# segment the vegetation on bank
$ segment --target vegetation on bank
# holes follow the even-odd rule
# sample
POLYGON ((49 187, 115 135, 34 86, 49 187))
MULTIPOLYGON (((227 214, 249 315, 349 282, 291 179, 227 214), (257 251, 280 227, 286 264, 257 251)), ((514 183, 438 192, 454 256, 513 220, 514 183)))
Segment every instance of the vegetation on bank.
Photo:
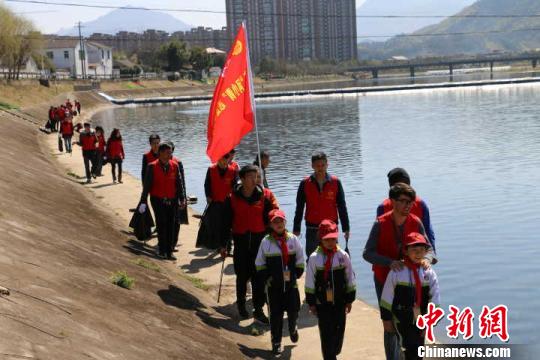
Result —
POLYGON ((43 57, 40 53, 43 45, 43 40, 41 34, 30 21, 14 13, 4 5, 0 5, 0 68, 7 72, 7 80, 19 79, 20 71, 30 59, 38 60, 40 65, 43 57))
POLYGON ((135 283, 135 279, 127 275, 128 274, 124 271, 116 271, 115 273, 111 274, 110 281, 114 284, 120 287, 127 289, 132 289, 135 283))

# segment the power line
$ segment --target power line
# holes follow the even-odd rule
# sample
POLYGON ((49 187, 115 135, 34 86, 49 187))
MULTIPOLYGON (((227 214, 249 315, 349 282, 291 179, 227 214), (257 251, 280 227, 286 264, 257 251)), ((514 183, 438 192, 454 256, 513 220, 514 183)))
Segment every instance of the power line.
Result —
POLYGON ((540 18, 540 14, 510 14, 506 15, 496 14, 479 14, 431 15, 335 15, 313 14, 276 13, 256 12, 230 12, 219 10, 201 9, 159 8, 115 6, 102 4, 86 4, 70 2, 68 3, 48 1, 38 0, 4 0, 8 2, 36 4, 75 7, 109 9, 134 10, 170 12, 192 13, 215 14, 257 15, 266 16, 287 16, 310 17, 316 17, 333 18, 331 17, 348 18, 401 19, 414 18, 504 18, 540 18))

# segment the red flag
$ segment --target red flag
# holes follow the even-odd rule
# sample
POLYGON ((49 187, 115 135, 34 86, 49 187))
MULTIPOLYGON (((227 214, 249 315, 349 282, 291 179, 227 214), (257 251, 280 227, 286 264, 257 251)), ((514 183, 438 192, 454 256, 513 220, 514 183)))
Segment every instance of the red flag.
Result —
POLYGON ((207 135, 208 140, 207 153, 212 162, 216 161, 240 143, 241 139, 254 128, 254 106, 251 79, 251 74, 245 25, 241 24, 237 36, 229 53, 215 89, 209 113, 207 135))

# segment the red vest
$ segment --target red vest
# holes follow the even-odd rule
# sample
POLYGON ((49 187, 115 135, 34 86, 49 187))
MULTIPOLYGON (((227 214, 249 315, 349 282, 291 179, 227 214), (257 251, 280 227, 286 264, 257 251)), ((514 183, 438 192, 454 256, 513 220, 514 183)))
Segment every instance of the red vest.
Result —
MULTIPOLYGON (((393 220, 393 212, 388 212, 378 218, 379 227, 379 235, 377 245, 377 250, 378 254, 397 260, 401 259, 401 249, 398 248, 396 242, 396 226, 393 220)), ((409 233, 414 232, 419 232, 421 227, 421 221, 414 215, 410 214, 405 221, 401 242, 402 244, 409 233)), ((387 276, 390 271, 390 266, 374 265, 372 267, 375 277, 379 283, 384 284, 387 276)))
MULTIPOLYGON (((411 208, 410 213, 416 216, 421 219, 423 219, 423 208, 421 205, 421 201, 420 197, 417 196, 411 208)), ((383 201, 383 214, 388 212, 392 210, 393 208, 391 200, 388 198, 383 201)))
POLYGON ((154 154, 151 150, 150 151, 144 154, 144 155, 146 158, 147 164, 148 164, 156 160, 158 160, 159 156, 154 154))
POLYGON ((266 231, 266 227, 264 221, 264 208, 265 198, 264 194, 257 202, 251 204, 234 193, 231 196, 231 206, 233 213, 232 233, 241 235, 248 232, 255 233, 261 233, 266 231))
POLYGON ((62 121, 61 124, 61 133, 64 135, 68 136, 72 136, 74 131, 73 123, 68 121, 62 121))
POLYGON ((105 146, 106 144, 105 139, 103 135, 96 135, 98 140, 98 150, 102 155, 105 151, 105 146))
POLYGON ((97 140, 95 134, 92 132, 88 133, 81 133, 80 141, 81 141, 82 150, 94 150, 96 149, 95 145, 97 140))
POLYGON ((279 205, 275 196, 271 190, 267 188, 263 188, 265 199, 271 204, 272 208, 272 210, 275 209, 279 209, 279 205))
POLYGON ((112 159, 119 159, 123 158, 124 153, 123 152, 123 148, 122 141, 117 139, 114 139, 109 141, 107 148, 108 157, 112 159))
POLYGON ((236 175, 236 171, 232 165, 228 165, 225 172, 223 176, 220 175, 220 170, 217 164, 215 164, 210 167, 210 173, 211 195, 212 201, 223 202, 232 191, 234 184, 234 180, 236 175))
POLYGON ((150 195, 155 197, 162 198, 172 199, 176 197, 177 190, 176 187, 176 178, 178 171, 178 165, 170 159, 168 163, 169 167, 167 174, 164 172, 159 160, 156 160, 151 163, 153 166, 153 177, 152 186, 150 191, 150 195))
POLYGON ((65 118, 65 110, 63 108, 59 108, 56 113, 56 114, 59 119, 60 120, 64 120, 65 118))
POLYGON ((338 184, 338 178, 335 176, 331 176, 329 181, 325 182, 322 192, 319 192, 319 187, 317 181, 310 177, 307 177, 304 181, 304 190, 306 201, 306 210, 305 219, 307 223, 318 225, 323 220, 328 219, 337 222, 338 218, 337 202, 338 184))

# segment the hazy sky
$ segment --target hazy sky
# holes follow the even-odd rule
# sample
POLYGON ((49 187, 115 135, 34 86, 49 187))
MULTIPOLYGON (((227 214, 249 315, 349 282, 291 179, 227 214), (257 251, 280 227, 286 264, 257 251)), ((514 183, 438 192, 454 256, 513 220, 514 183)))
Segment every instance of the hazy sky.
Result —
MULTIPOLYGON (((14 11, 31 19, 41 32, 48 33, 55 33, 62 28, 72 27, 77 21, 87 22, 107 13, 112 10, 104 9, 81 8, 40 4, 28 4, 0 1, 14 11)), ((117 0, 108 2, 104 0, 55 0, 55 2, 67 2, 102 5, 126 6, 130 6, 158 8, 189 9, 208 9, 221 11, 225 11, 225 0, 151 0, 117 0)), ((170 14, 191 25, 198 26, 207 26, 217 28, 226 25, 226 19, 225 14, 206 14, 170 12, 170 14)), ((357 7, 366 0, 357 0, 357 7)))
MULTIPOLYGON (((26 4, 2 1, 2 2, 14 11, 31 19, 38 28, 45 33, 55 33, 62 28, 67 28, 72 26, 79 21, 85 22, 93 20, 113 10, 110 9, 102 9, 84 8, 38 4, 26 4)), ((55 0, 55 2, 67 2, 102 5, 147 7, 156 8, 191 9, 208 9, 221 11, 225 11, 225 0, 179 0, 175 1, 169 0, 117 0, 113 1, 97 0, 55 0)), ((220 27, 226 25, 226 21, 225 14, 210 14, 188 13, 170 12, 170 14, 191 25, 200 26, 220 27)))

